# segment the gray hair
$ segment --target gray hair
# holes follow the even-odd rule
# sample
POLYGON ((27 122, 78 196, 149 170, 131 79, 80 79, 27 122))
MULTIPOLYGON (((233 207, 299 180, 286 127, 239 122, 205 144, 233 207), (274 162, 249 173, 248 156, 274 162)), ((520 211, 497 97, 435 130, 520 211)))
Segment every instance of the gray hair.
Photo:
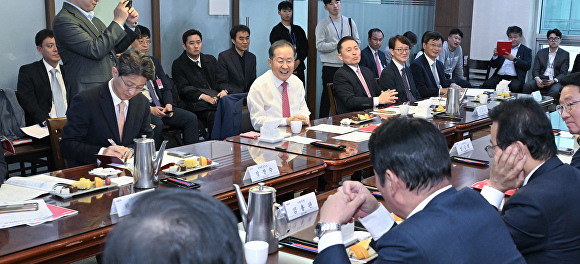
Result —
POLYGON ((117 68, 118 70, 119 76, 138 75, 147 78, 147 80, 151 80, 155 79, 155 67, 152 60, 149 55, 146 54, 135 49, 131 49, 121 54, 118 60, 117 68))
POLYGON ((272 61, 274 57, 274 51, 279 48, 287 46, 292 48, 293 52, 293 54, 296 54, 296 51, 293 45, 289 42, 285 40, 278 40, 271 45, 268 51, 270 60, 271 59, 272 61))

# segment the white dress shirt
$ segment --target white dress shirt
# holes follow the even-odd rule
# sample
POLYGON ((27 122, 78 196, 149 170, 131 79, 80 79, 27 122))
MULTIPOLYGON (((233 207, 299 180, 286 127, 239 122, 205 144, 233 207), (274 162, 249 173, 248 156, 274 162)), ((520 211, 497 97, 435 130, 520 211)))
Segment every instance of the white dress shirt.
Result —
POLYGON ((437 59, 433 60, 425 54, 425 57, 427 60, 433 75, 434 75, 435 81, 435 82, 440 85, 436 88, 442 88, 440 81, 441 79, 438 73, 436 65, 436 60, 437 59), (433 72, 433 68, 435 68, 435 72, 433 72))
MULTIPOLYGON (((505 59, 503 64, 498 72, 498 76, 499 75, 518 76, 515 70, 515 66, 514 62, 507 59, 505 59)), ((516 56, 518 51, 521 44, 516 47, 511 49, 511 55, 516 56)), ((493 59, 495 59, 499 56, 493 56, 493 59)))
MULTIPOLYGON (((499 209, 501 209, 500 206, 505 196, 505 194, 498 190, 490 186, 484 186, 480 193, 489 203, 499 209)), ((535 168, 526 176, 524 181, 522 185, 522 187, 526 185, 533 174, 540 166, 544 164, 544 162, 543 162, 535 168)))
MULTIPOLYGON (((279 125, 283 126, 287 126, 286 118, 283 117, 282 108, 282 93, 283 89, 282 85, 283 81, 275 77, 271 70, 269 70, 257 78, 251 86, 247 97, 248 107, 250 114, 252 125, 258 131, 265 122, 275 119, 279 121, 279 125)), ((290 108, 290 116, 302 115, 309 118, 310 112, 305 101, 305 90, 302 81, 293 74, 285 81, 288 83, 287 88, 288 97, 290 108)))
MULTIPOLYGON (((378 209, 363 218, 359 218, 359 220, 371 235, 375 241, 376 241, 391 229, 395 221, 391 213, 381 203, 378 209)), ((318 250, 320 252, 326 248, 338 244, 343 244, 341 230, 322 235, 318 243, 318 250)), ((409 215, 407 219, 424 209, 426 205, 438 195, 452 187, 451 185, 448 185, 440 189, 431 194, 415 207, 409 215)))
MULTIPOLYGON (((549 54, 548 59, 548 63, 546 69, 544 73, 544 76, 552 76, 553 78, 554 72, 554 63, 557 51, 558 51, 558 48, 555 48, 557 49, 553 52, 551 52, 548 48, 549 54)), ((552 79, 551 77, 550 79, 552 79)))
POLYGON ((377 56, 377 51, 373 49, 373 48, 369 46, 369 50, 370 49, 372 53, 373 59, 375 62, 376 65, 376 61, 378 57, 379 65, 381 66, 381 70, 385 68, 386 66, 385 64, 384 66, 380 59, 380 56, 377 56))
MULTIPOLYGON (((357 66, 348 65, 348 67, 352 69, 357 77, 358 79, 358 75, 357 70, 361 70, 360 69, 357 63, 357 66)), ((379 105, 379 97, 373 97, 373 106, 375 107, 379 105)), ((363 75, 362 79, 366 81, 363 75)), ((362 75, 362 70, 361 72, 361 77, 362 75)), ((369 87, 369 91, 370 93, 370 89, 369 87)), ((367 87, 368 89, 368 84, 367 87)), ((365 93, 366 95, 366 90, 365 93)))
MULTIPOLYGON (((56 78, 60 86, 64 104, 66 109, 68 104, 67 101, 67 97, 65 85, 62 77, 62 73, 61 69, 60 64, 57 64, 56 68, 57 70, 56 74, 56 78)), ((43 61, 45 68, 46 68, 49 79, 49 83, 52 83, 52 75, 50 71, 54 68, 43 59, 43 61)), ((49 117, 53 118, 57 117, 54 103, 54 99, 53 98, 51 109, 49 113, 49 117)), ((53 89, 53 87, 50 88, 53 89)))
MULTIPOLYGON (((125 108, 124 112, 125 120, 127 115, 129 105, 129 101, 128 100, 121 100, 114 92, 112 87, 112 83, 113 79, 111 79, 108 84, 109 90, 110 93, 112 98, 115 111, 115 115, 117 119, 115 121, 116 123, 118 119, 120 111, 119 112, 119 107, 118 105, 123 101, 125 102, 125 108)), ((103 146, 99 151, 98 155, 102 155, 105 149, 103 146)), ((119 144, 121 143, 119 142, 115 142, 119 144)))

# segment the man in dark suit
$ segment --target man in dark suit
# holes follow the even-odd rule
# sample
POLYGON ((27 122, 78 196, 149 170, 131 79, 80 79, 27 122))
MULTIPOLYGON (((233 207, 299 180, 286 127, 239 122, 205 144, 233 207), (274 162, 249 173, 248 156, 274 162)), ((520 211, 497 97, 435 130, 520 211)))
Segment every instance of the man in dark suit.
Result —
POLYGON ((244 25, 236 25, 230 30, 230 35, 233 47, 220 53, 218 57, 218 65, 216 74, 217 84, 219 93, 216 97, 220 98, 230 93, 244 93, 248 92, 250 87, 256 78, 256 56, 248 50, 250 42, 250 29, 244 25))
POLYGON ((338 69, 334 76, 333 89, 333 93, 336 103, 336 113, 340 114, 363 110, 375 107, 380 104, 391 104, 395 102, 397 93, 393 90, 381 91, 373 76, 371 71, 365 67, 359 67, 360 57, 360 50, 356 41, 350 36, 346 36, 339 41, 337 47, 339 59, 343 61, 344 65, 338 69))
POLYGON ((436 60, 442 49, 443 38, 441 34, 437 32, 427 32, 423 37, 422 42, 424 53, 416 59, 415 59, 411 65, 412 73, 416 87, 422 98, 427 98, 435 96, 439 96, 447 93, 447 88, 452 87, 460 87, 454 83, 445 78, 444 67, 442 61, 436 60))
POLYGON ((66 82, 70 89, 70 98, 83 90, 91 88, 109 80, 112 76, 111 69, 116 63, 116 54, 125 51, 138 35, 134 31, 139 15, 135 9, 126 7, 127 1, 121 0, 114 11, 114 20, 107 27, 101 20, 94 16, 94 9, 99 1, 79 0, 64 1, 62 10, 55 16, 53 26, 56 42, 64 67, 67 71, 66 82))
POLYGON ((513 100, 501 104, 488 113, 492 121, 491 132, 491 146, 485 148, 493 152, 494 161, 491 169, 489 185, 482 189, 481 194, 493 205, 499 207, 504 198, 504 192, 510 189, 519 188, 504 204, 501 214, 514 242, 528 263, 577 263, 580 258, 580 214, 579 206, 580 202, 580 171, 567 164, 563 164, 557 156, 557 149, 550 121, 541 106, 531 98, 513 100))
POLYGON ((369 45, 361 51, 361 55, 360 66, 363 66, 371 70, 375 78, 379 78, 381 75, 383 69, 388 65, 385 54, 385 53, 379 49, 382 45, 384 37, 383 33, 379 28, 374 28, 368 31, 368 41, 369 45))
MULTIPOLYGON (((150 104, 151 118, 151 123, 155 126, 153 130, 155 143, 157 150, 161 146, 163 139, 163 131, 164 125, 168 125, 174 127, 182 129, 183 141, 185 145, 196 143, 199 139, 198 124, 197 116, 193 113, 183 109, 173 106, 173 100, 172 85, 164 71, 159 59, 154 56, 150 56, 153 61, 155 68, 155 79, 148 81, 142 92, 149 100, 150 104)), ((132 49, 138 50, 146 54, 149 52, 151 42, 149 29, 143 26, 137 25, 140 35, 131 46, 132 49)))
POLYGON ((52 31, 47 29, 43 29, 36 34, 35 39, 37 50, 44 59, 20 67, 17 86, 18 93, 17 95, 19 103, 25 112, 26 126, 37 124, 44 126, 48 118, 55 117, 66 117, 67 102, 71 99, 66 96, 70 94, 64 82, 64 70, 59 66, 60 57, 55 42, 54 36, 52 31))
POLYGON ((217 61, 213 55, 205 54, 201 53, 202 49, 202 34, 198 30, 190 29, 185 32, 182 37, 184 51, 178 58, 173 61, 172 68, 172 74, 173 80, 179 92, 179 100, 181 105, 186 109, 196 114, 200 122, 200 130, 202 135, 205 139, 209 139, 211 135, 217 108, 217 94, 216 73, 217 61))
MULTIPOLYGON (((566 76, 560 81, 563 87, 559 101, 560 105, 556 106, 556 110, 560 113, 563 120, 568 128, 569 132, 575 135, 580 135, 580 109, 578 106, 578 102, 580 102, 580 73, 573 73, 566 76)), ((576 151, 572 157, 570 165, 580 170, 580 151, 576 151)))
POLYGON ((523 93, 532 93, 533 91, 540 90, 542 94, 546 94, 555 98, 556 102, 559 98, 562 85, 558 82, 567 75, 569 68, 570 57, 568 52, 558 47, 561 41, 562 34, 558 29, 548 30, 546 35, 549 42, 549 48, 545 48, 538 51, 534 63, 533 72, 534 79, 529 81, 524 84, 523 93))
POLYGON ((393 59, 384 70, 379 80, 379 85, 382 91, 386 91, 391 89, 398 91, 398 98, 395 103, 398 104, 411 101, 417 101, 422 99, 415 85, 411 69, 404 64, 408 60, 410 53, 410 49, 411 43, 407 38, 401 35, 397 35, 390 38, 388 44, 390 49, 390 53, 393 59))
POLYGON ((331 263, 335 264, 350 263, 343 244, 340 226, 357 217, 374 238, 370 245, 379 255, 374 263, 526 263, 509 236, 508 231, 496 211, 474 190, 467 188, 457 191, 451 184, 451 167, 446 140, 437 128, 424 119, 413 119, 396 117, 384 123, 373 132, 368 144, 376 177, 376 186, 385 201, 385 206, 376 199, 361 182, 346 181, 334 195, 330 195, 320 210, 320 221, 316 227, 316 234, 319 238, 318 248, 319 253, 313 263, 318 264, 331 263), (405 219, 400 225, 396 223, 391 213, 405 219))
POLYGON ((129 146, 133 145, 133 139, 140 138, 143 134, 150 138, 153 134, 151 127, 149 101, 141 93, 147 81, 155 78, 155 71, 153 63, 149 56, 136 50, 132 49, 125 52, 119 57, 118 67, 111 68, 113 77, 110 81, 82 92, 75 96, 72 100, 67 115, 68 122, 63 129, 63 135, 60 144, 60 149, 64 158, 74 160, 75 165, 90 164, 96 162, 95 154, 115 156, 121 159, 132 156, 129 146), (115 144, 111 143, 110 138, 115 144))
POLYGON ((285 0, 278 4, 278 13, 280 16, 282 21, 275 26, 271 31, 269 39, 271 44, 279 40, 285 40, 293 44, 296 50, 296 53, 293 74, 297 76, 304 84, 305 82, 305 74, 304 76, 305 65, 304 61, 308 54, 308 43, 305 32, 300 26, 292 24, 293 6, 291 2, 285 0))
POLYGON ((506 33, 512 44, 511 52, 502 56, 498 56, 497 48, 494 48, 494 53, 489 65, 492 67, 497 69, 492 76, 482 84, 482 88, 490 88, 494 89, 501 80, 508 80, 512 82, 508 85, 510 91, 518 93, 522 92, 523 86, 527 71, 531 68, 532 56, 531 49, 521 44, 522 30, 519 26, 509 26, 506 33))

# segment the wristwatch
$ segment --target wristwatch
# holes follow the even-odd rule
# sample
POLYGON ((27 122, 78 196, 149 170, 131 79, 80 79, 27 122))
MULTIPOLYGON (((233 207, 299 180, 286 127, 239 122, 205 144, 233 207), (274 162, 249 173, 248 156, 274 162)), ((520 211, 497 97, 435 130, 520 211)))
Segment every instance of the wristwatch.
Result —
POLYGON ((553 79, 555 83, 558 83, 560 81, 556 78, 553 79))
POLYGON ((326 231, 340 231, 341 229, 341 225, 337 223, 326 223, 318 222, 315 229, 315 235, 320 238, 321 238, 326 231))

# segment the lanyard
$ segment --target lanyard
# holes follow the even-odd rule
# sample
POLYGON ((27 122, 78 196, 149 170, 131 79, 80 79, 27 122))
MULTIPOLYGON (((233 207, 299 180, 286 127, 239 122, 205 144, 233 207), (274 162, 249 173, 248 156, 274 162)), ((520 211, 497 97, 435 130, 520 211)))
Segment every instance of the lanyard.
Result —
POLYGON ((329 15, 329 19, 331 20, 332 25, 333 25, 336 32, 337 36, 339 40, 342 39, 343 29, 343 18, 341 15, 341 32, 339 36, 338 31, 331 17, 329 15))
POLYGON ((548 64, 548 68, 549 68, 553 69, 554 65, 554 62, 556 55, 555 53, 553 57, 551 61, 550 59, 550 52, 548 58, 549 59, 548 64))
POLYGON ((296 39, 294 31, 292 29, 292 24, 291 27, 289 34, 291 41, 294 47, 296 47, 296 39))

